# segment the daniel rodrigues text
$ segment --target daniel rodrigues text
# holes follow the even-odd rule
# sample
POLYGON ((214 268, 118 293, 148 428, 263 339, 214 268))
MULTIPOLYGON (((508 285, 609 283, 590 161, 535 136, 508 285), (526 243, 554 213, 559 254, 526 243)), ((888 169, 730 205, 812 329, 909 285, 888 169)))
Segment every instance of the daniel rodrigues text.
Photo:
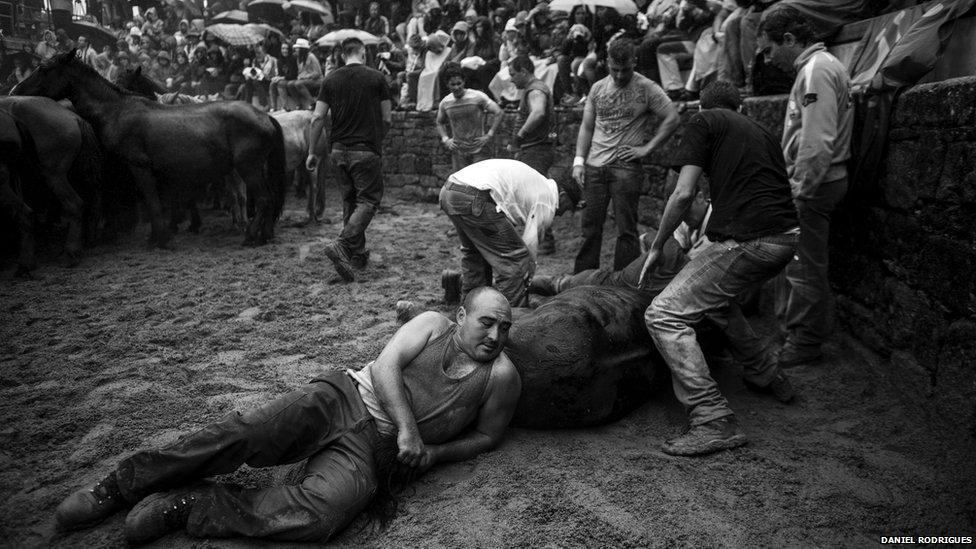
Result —
POLYGON ((973 536, 881 536, 880 541, 881 544, 973 544, 973 536))

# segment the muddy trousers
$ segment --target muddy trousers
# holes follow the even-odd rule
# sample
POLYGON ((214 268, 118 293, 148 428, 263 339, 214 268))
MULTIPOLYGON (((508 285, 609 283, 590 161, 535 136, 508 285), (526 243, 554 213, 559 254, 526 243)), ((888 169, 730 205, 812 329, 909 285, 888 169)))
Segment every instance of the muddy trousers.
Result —
POLYGON ((603 167, 586 166, 583 193, 587 206, 582 210, 581 229, 583 239, 574 264, 574 274, 589 269, 598 269, 600 264, 604 225, 606 220, 608 206, 612 202, 617 234, 614 251, 613 270, 618 271, 623 269, 641 254, 638 236, 638 206, 641 186, 644 176, 642 165, 637 162, 617 162, 603 167))
POLYGON ((365 232, 378 209, 384 193, 384 187, 381 156, 374 152, 357 148, 348 148, 341 144, 334 144, 329 159, 342 197, 343 213, 343 227, 338 237, 337 242, 350 258, 365 257, 366 251, 366 239, 365 232))
POLYGON ((233 472, 245 463, 255 468, 297 463, 305 460, 304 477, 299 484, 252 489, 216 484, 203 488, 189 516, 187 532, 195 537, 227 537, 244 536, 286 541, 324 541, 348 524, 368 503, 376 492, 377 478, 374 454, 379 441, 379 435, 352 379, 344 373, 330 373, 259 408, 230 414, 223 419, 158 450, 140 452, 121 462, 116 472, 121 493, 132 504, 152 493, 185 486, 206 477, 233 472))
POLYGON ((690 425, 695 426, 733 413, 711 376, 692 326, 708 318, 726 333, 732 357, 742 365, 747 380, 761 386, 769 385, 776 373, 776 363, 760 338, 754 332, 735 301, 736 296, 756 284, 775 276, 792 258, 797 240, 797 234, 779 234, 741 242, 730 240, 715 242, 700 250, 653 301, 645 312, 645 322, 655 344, 671 370, 675 396, 684 406, 690 417, 690 425))
POLYGON ((489 192, 449 181, 442 188, 440 194, 440 207, 448 216, 457 231, 461 244, 461 285, 462 297, 472 289, 481 286, 492 285, 504 295, 513 307, 524 306, 527 296, 528 282, 534 271, 534 266, 527 247, 513 224, 497 207, 489 192))

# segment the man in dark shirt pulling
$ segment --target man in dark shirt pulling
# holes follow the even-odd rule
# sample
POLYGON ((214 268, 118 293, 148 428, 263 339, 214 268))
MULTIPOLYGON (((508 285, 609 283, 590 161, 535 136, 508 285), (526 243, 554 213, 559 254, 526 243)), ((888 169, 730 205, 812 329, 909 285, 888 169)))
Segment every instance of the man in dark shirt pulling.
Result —
POLYGON ((323 81, 314 112, 309 142, 308 170, 314 170, 320 161, 315 146, 324 127, 326 115, 331 112, 331 128, 327 136, 331 148, 330 160, 343 197, 343 227, 337 240, 327 246, 325 252, 342 278, 348 282, 355 279, 352 267, 365 268, 368 256, 365 245, 365 231, 379 206, 383 193, 382 162, 382 141, 391 124, 391 103, 385 78, 381 72, 365 66, 365 45, 357 38, 348 38, 341 43, 344 66, 334 71, 323 81))
POLYGON ((741 102, 737 89, 731 83, 719 81, 707 86, 700 96, 702 110, 689 120, 673 165, 681 168, 677 185, 666 206, 661 225, 642 269, 640 283, 643 287, 661 260, 665 241, 679 225, 694 196, 702 172, 708 176, 713 212, 705 233, 709 241, 654 300, 645 313, 647 328, 671 371, 675 396, 688 410, 690 428, 680 436, 664 443, 662 450, 671 455, 701 455, 746 444, 732 411, 712 378, 692 326, 707 318, 721 327, 727 335, 732 356, 743 366, 746 385, 773 393, 781 402, 789 402, 795 396, 791 385, 739 309, 734 297, 748 288, 778 274, 792 258, 799 234, 798 223, 783 159, 777 140, 752 120, 737 112, 741 102))

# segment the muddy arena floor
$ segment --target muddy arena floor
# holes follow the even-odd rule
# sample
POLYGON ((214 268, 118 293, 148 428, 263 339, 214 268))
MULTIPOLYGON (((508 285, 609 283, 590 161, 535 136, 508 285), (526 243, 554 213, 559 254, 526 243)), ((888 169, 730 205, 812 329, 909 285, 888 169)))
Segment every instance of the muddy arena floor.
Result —
MULTIPOLYGON (((119 459, 140 448, 168 442, 232 410, 254 406, 303 383, 320 370, 358 367, 374 357, 397 327, 392 305, 403 298, 446 313, 438 280, 441 268, 457 266, 457 239, 448 235, 450 224, 434 205, 399 202, 390 197, 368 231, 373 263, 354 284, 339 284, 322 251, 324 240, 337 235, 339 224, 296 226, 304 217, 299 201, 291 200, 272 245, 244 249, 225 214, 207 211, 201 235, 177 234, 174 251, 146 249, 147 225, 117 243, 88 250, 80 267, 65 269, 52 251, 43 257, 36 281, 12 280, 9 260, 0 280, 0 542, 5 547, 124 547, 121 512, 98 527, 67 535, 54 532, 53 510, 63 497, 100 479, 119 459)), ((745 447, 697 459, 669 457, 659 450, 660 441, 682 430, 685 416, 664 382, 651 401, 618 422, 599 428, 542 432, 513 428, 499 449, 465 463, 437 466, 404 495, 398 517, 382 532, 361 518, 329 543, 343 547, 864 547, 876 545, 882 535, 976 535, 976 443, 962 423, 935 413, 923 388, 910 386, 882 359, 840 334, 827 345, 827 364, 790 370, 801 397, 789 406, 745 390, 735 365, 716 369, 716 377, 752 441, 745 447)), ((540 259, 541 274, 569 272, 578 239, 578 215, 557 220, 558 254, 540 259)), ((155 547, 246 547, 295 546, 247 540, 195 540, 181 534, 162 538, 155 547)), ((244 468, 230 480, 259 486, 270 481, 271 472, 244 468)), ((330 189, 327 217, 339 220, 335 192, 330 189)))

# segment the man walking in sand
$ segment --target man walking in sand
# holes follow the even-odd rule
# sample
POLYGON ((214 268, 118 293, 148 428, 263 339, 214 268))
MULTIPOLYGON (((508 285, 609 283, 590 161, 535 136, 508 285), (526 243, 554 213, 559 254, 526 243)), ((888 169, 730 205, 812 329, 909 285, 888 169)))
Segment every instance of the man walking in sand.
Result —
POLYGON ((455 322, 436 312, 423 313, 399 328, 375 361, 360 370, 323 374, 307 385, 254 410, 234 413, 161 449, 141 451, 124 460, 92 489, 83 489, 66 498, 56 509, 57 528, 64 531, 90 527, 119 511, 135 504, 125 520, 125 539, 131 544, 144 544, 184 528, 192 537, 217 538, 245 536, 277 541, 324 542, 351 522, 370 502, 378 490, 387 494, 394 462, 417 474, 440 462, 463 461, 497 446, 514 412, 522 389, 518 372, 503 351, 512 322, 507 298, 491 287, 473 289, 456 312, 455 322), (255 468, 303 462, 305 475, 300 484, 248 489, 222 484, 198 484, 205 477, 233 472, 245 463, 255 468), (384 449, 395 447, 384 461, 384 449))
POLYGON ((345 65, 334 71, 323 81, 314 112, 310 135, 307 168, 311 173, 319 163, 316 147, 325 124, 325 116, 331 112, 331 126, 328 136, 331 148, 330 161, 343 199, 343 227, 337 239, 326 246, 325 253, 342 279, 348 282, 355 280, 353 267, 364 268, 368 261, 365 232, 378 208, 384 192, 381 155, 383 139, 391 124, 391 103, 385 78, 381 72, 365 66, 365 45, 357 37, 343 40, 341 47, 345 65))

